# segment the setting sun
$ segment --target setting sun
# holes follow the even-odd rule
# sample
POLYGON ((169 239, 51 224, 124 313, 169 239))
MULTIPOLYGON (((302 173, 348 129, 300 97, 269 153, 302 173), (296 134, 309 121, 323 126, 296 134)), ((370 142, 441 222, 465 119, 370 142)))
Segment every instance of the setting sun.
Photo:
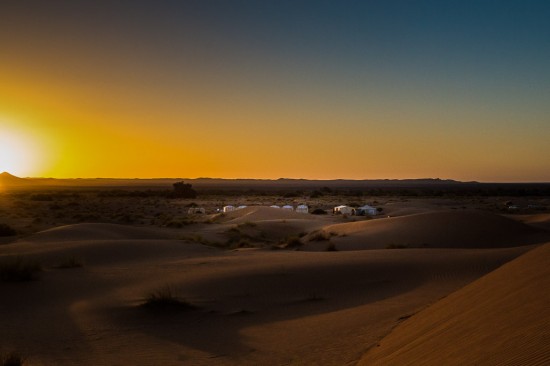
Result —
POLYGON ((35 173, 38 166, 39 151, 31 138, 18 131, 14 131, 3 127, 0 128, 0 172, 5 171, 22 176, 26 176, 35 173))

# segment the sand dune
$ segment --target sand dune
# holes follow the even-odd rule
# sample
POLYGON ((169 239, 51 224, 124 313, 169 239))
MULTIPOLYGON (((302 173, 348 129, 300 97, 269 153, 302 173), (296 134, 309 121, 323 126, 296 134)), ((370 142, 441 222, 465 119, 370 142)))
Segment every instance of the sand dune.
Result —
MULTIPOLYGON (((107 224, 77 224, 47 230, 0 247, 0 261, 10 261, 16 257, 31 258, 41 262, 43 270, 37 281, 16 283, 0 281, 0 352, 16 350, 27 356, 29 365, 152 365, 354 365, 386 335, 412 315, 411 321, 432 309, 427 307, 489 273, 532 249, 528 244, 546 233, 534 227, 498 215, 475 212, 439 212, 337 224, 343 217, 329 215, 321 217, 256 206, 223 215, 211 223, 198 223, 178 229, 133 227, 107 224), (204 246, 201 242, 224 241, 231 230, 243 237, 274 242, 286 237, 320 229, 338 234, 331 238, 339 252, 319 252, 260 249, 230 251, 204 246), (184 311, 152 311, 141 306, 147 294, 167 286, 196 308, 184 311), (404 250, 370 250, 346 251, 341 249, 384 247, 389 243, 437 247, 404 250), (62 269, 58 265, 67 258, 77 258, 83 267, 62 269)), ((477 292, 457 298, 458 309, 475 309, 466 299, 469 295, 487 312, 490 306, 498 307, 497 298, 508 299, 510 295, 484 285, 490 301, 486 304, 477 292)), ((529 289, 529 276, 515 271, 509 282, 529 289)), ((326 248, 327 241, 312 242, 304 248, 326 248)), ((544 330, 535 327, 536 334, 545 335, 544 330)), ((461 332, 455 341, 463 343, 461 332)), ((513 297, 512 305, 521 306, 513 297)), ((521 328, 515 321, 510 326, 521 328)))
POLYGON ((19 255, 31 256, 38 259, 46 266, 54 266, 64 259, 73 257, 85 262, 89 265, 100 265, 135 261, 139 262, 150 261, 161 258, 169 258, 174 255, 191 255, 198 253, 205 255, 213 251, 213 248, 182 240, 166 239, 171 236, 164 230, 148 229, 121 225, 88 223, 84 224, 68 225, 40 232, 10 244, 0 246, 0 256, 19 255))
MULTIPOLYGON (((331 240, 339 250, 351 250, 385 248, 390 246, 403 247, 460 248, 486 248, 507 247, 537 243, 549 240, 548 233, 514 220, 495 214, 478 211, 468 211, 450 211, 434 212, 391 218, 382 218, 373 220, 330 225, 323 228, 324 232, 333 234, 331 240)), ((312 241, 308 245, 313 249, 323 246, 312 241)))
POLYGON ((44 269, 39 280, 26 283, 0 282, 2 297, 0 304, 0 350, 15 349, 27 356, 30 365, 162 364, 167 365, 275 365, 279 364, 336 365, 353 364, 370 347, 404 318, 527 251, 527 247, 483 250, 453 249, 413 249, 405 251, 375 250, 370 251, 317 253, 289 251, 223 251, 179 240, 130 239, 125 227, 86 225, 52 230, 73 232, 85 228, 86 240, 56 241, 44 240, 40 234, 25 241, 0 247, 1 260, 16 256, 32 256, 43 261, 44 269), (147 294, 169 284, 180 296, 199 308, 179 313, 146 311, 140 305, 147 294), (73 255, 83 258, 83 268, 58 269, 53 266, 58 260, 73 255), (95 228, 100 232, 90 235, 86 232, 95 228), (91 241, 91 237, 111 238, 91 241))
POLYGON ((375 347, 361 360, 360 365, 544 365, 550 364, 550 268, 550 244, 546 244, 509 263, 442 300, 406 321, 380 342, 379 347, 375 347))

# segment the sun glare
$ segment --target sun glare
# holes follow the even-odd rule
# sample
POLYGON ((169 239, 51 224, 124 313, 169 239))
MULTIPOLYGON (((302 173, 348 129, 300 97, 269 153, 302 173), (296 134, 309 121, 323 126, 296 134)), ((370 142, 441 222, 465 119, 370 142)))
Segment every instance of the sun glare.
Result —
POLYGON ((33 174, 38 167, 36 165, 37 162, 38 152, 30 137, 25 135, 21 132, 10 130, 0 127, 0 172, 5 171, 18 176, 27 176, 33 174))

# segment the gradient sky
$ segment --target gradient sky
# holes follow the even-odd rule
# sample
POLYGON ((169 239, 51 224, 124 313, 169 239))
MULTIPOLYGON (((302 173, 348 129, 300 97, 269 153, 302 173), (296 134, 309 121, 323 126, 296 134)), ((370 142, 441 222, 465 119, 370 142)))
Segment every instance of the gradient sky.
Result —
POLYGON ((155 1, 1 0, 0 11, 0 168, 22 176, 101 177, 351 178, 357 179, 434 177, 486 181, 550 181, 550 1, 493 1, 475 0, 392 1, 208 0, 155 1))

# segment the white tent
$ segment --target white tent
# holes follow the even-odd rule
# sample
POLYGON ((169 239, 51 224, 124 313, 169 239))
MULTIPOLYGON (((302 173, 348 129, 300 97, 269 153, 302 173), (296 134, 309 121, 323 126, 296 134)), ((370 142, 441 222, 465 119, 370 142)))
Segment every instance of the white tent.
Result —
POLYGON ((351 215, 354 213, 354 209, 351 207, 345 205, 341 205, 333 208, 333 213, 336 214, 342 214, 351 215))
POLYGON ((231 205, 228 205, 223 207, 223 211, 224 213, 226 212, 230 212, 235 210, 235 207, 231 205))
POLYGON ((272 205, 269 207, 273 208, 277 208, 280 209, 280 206, 276 205, 272 205))
POLYGON ((308 206, 304 204, 300 205, 298 205, 296 209, 296 212, 301 213, 308 213, 308 206))
POLYGON ((281 208, 284 210, 294 211, 294 207, 290 205, 285 205, 281 208))
POLYGON ((205 214, 205 209, 201 207, 192 207, 188 209, 188 214, 205 214))
POLYGON ((247 207, 246 205, 241 205, 237 207, 236 210, 238 210, 243 209, 247 207))
POLYGON ((378 214, 377 208, 373 207, 369 205, 364 205, 364 206, 357 208, 356 211, 358 215, 368 215, 373 216, 378 214))

